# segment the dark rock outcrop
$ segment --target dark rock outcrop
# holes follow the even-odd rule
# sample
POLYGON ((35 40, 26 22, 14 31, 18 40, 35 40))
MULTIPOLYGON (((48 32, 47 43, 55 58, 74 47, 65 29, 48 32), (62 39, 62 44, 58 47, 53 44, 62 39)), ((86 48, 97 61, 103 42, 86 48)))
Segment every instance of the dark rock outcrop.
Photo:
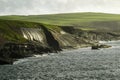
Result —
POLYGON ((13 64, 14 60, 10 59, 0 58, 0 65, 11 64, 13 64))
POLYGON ((96 44, 98 45, 94 45, 90 48, 93 50, 97 50, 101 48, 110 48, 112 46, 101 44, 96 44))
POLYGON ((0 50, 0 64, 11 64, 15 61, 14 60, 21 58, 33 56, 35 54, 39 54, 48 53, 49 51, 49 53, 53 51, 54 50, 50 50, 52 49, 48 47, 43 47, 37 44, 31 43, 26 43, 22 44, 18 43, 20 44, 16 43, 7 43, 5 44, 4 44, 0 50))

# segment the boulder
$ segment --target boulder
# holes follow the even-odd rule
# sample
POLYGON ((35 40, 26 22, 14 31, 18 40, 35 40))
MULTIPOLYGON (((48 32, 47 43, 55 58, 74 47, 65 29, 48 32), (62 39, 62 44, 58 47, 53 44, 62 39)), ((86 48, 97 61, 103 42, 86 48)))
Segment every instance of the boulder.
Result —
POLYGON ((99 47, 98 45, 94 45, 90 48, 93 50, 97 49, 98 51, 99 47))

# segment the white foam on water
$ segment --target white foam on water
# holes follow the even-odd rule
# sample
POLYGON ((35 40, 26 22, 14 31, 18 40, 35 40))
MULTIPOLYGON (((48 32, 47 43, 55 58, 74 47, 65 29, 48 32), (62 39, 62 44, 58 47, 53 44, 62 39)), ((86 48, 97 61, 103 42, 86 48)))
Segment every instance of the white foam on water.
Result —
POLYGON ((120 40, 114 40, 110 41, 99 41, 99 43, 113 43, 120 42, 120 40))
POLYGON ((113 46, 109 48, 120 48, 120 40, 114 40, 112 41, 99 41, 99 43, 109 45, 113 46))
POLYGON ((48 56, 48 54, 45 54, 41 55, 34 55, 34 57, 41 57, 48 56))
POLYGON ((12 64, 17 64, 22 63, 28 61, 27 57, 26 59, 19 59, 12 64))

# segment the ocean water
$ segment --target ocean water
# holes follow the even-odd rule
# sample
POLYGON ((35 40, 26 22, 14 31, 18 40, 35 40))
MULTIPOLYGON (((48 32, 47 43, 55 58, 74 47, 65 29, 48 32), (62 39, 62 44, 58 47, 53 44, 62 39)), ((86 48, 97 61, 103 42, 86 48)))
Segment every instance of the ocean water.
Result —
POLYGON ((37 57, 31 57, 19 60, 12 65, 0 65, 0 80, 120 80, 120 41, 114 41, 110 42, 104 42, 104 44, 108 44, 113 46, 112 47, 107 49, 96 50, 92 50, 89 48, 85 48, 74 50, 66 50, 57 54, 55 53, 51 53, 47 55, 39 56, 41 55, 34 55, 37 57))

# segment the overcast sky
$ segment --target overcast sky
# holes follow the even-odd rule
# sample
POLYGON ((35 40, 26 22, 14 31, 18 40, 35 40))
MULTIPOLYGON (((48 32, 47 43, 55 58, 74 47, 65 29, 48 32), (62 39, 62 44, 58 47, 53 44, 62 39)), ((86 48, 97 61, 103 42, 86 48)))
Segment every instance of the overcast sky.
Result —
POLYGON ((0 0, 0 15, 28 15, 45 14, 61 13, 78 12, 96 12, 113 13, 120 14, 120 0, 0 0))

